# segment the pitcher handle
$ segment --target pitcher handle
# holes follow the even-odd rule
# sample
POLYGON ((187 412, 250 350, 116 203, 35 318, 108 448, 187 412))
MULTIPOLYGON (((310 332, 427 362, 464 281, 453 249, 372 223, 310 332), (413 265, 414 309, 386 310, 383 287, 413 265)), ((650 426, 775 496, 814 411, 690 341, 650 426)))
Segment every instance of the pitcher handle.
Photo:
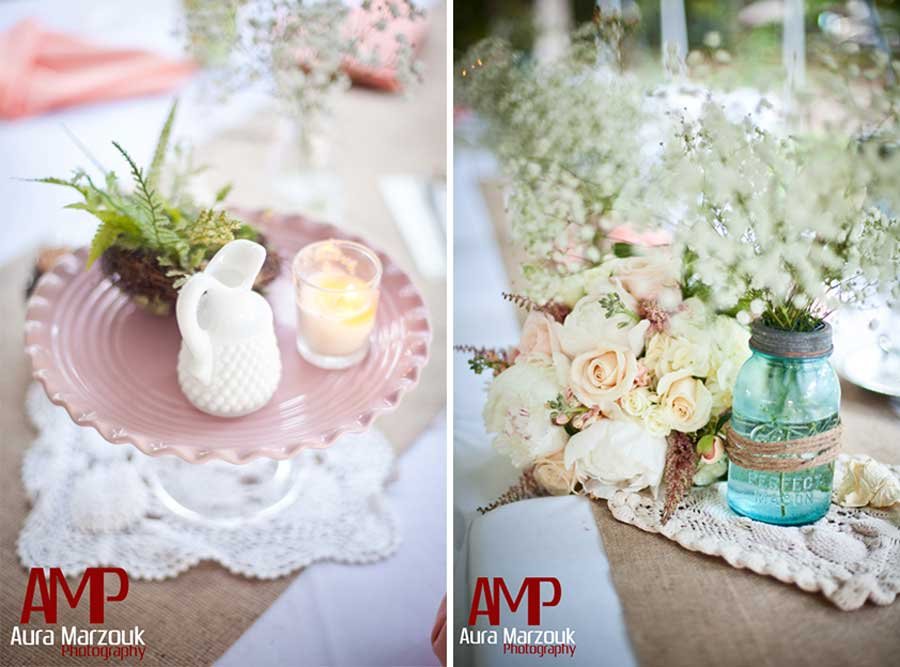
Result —
POLYGON ((205 385, 209 385, 212 380, 213 368, 213 349, 209 334, 200 326, 198 316, 199 302, 204 293, 216 285, 215 280, 202 273, 196 273, 182 287, 177 298, 176 309, 176 317, 178 326, 184 342, 191 354, 193 362, 189 370, 197 379, 205 385))

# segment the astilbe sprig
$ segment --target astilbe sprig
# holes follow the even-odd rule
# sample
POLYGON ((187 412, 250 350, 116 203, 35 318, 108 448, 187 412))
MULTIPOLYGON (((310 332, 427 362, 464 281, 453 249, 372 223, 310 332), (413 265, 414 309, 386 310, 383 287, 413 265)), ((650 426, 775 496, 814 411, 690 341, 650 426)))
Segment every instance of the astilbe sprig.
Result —
POLYGON ((526 295, 503 292, 502 295, 504 299, 529 312, 532 311, 541 312, 547 315, 559 323, 563 323, 568 315, 571 311, 571 307, 558 301, 552 300, 543 303, 539 303, 532 298, 526 295))
POLYGON ((667 523, 692 486, 693 478, 697 468, 698 456, 694 442, 688 435, 677 431, 672 431, 667 437, 668 446, 663 477, 665 488, 665 497, 663 510, 661 518, 662 523, 667 523))
POLYGON ((519 480, 502 494, 495 500, 486 506, 478 507, 477 511, 483 515, 501 506, 528 499, 547 496, 548 492, 544 488, 535 478, 533 473, 533 469, 528 469, 522 475, 519 480))

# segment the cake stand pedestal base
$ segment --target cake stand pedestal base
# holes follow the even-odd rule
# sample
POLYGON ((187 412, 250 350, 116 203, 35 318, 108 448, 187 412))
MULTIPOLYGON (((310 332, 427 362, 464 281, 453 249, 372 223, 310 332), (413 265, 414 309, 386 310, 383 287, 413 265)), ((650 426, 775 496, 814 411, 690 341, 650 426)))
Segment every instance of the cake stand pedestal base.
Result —
POLYGON ((237 465, 222 461, 211 461, 200 465, 188 463, 178 458, 167 456, 144 461, 144 468, 152 490, 163 505, 173 513, 189 521, 225 528, 237 527, 251 521, 270 518, 296 501, 300 491, 299 472, 303 462, 297 459, 282 460, 258 459, 245 464, 237 465))

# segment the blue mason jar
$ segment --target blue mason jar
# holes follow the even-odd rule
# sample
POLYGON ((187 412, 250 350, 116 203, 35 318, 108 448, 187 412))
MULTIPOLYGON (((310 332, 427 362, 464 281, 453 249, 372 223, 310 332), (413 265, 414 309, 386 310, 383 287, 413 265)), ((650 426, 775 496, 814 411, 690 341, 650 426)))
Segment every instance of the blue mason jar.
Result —
MULTIPOLYGON (((791 332, 775 329, 758 322, 753 325, 750 343, 752 355, 743 365, 735 382, 731 426, 738 435, 757 442, 778 442, 803 438, 830 430, 839 424, 840 384, 829 360, 832 349, 832 333, 830 325, 824 323, 812 332, 791 332)), ((831 499, 834 462, 794 472, 779 472, 748 469, 729 461, 727 492, 728 505, 737 513, 766 523, 782 525, 798 525, 811 523, 823 517, 828 511, 831 499)), ((803 458, 797 455, 783 454, 779 458, 803 458)))

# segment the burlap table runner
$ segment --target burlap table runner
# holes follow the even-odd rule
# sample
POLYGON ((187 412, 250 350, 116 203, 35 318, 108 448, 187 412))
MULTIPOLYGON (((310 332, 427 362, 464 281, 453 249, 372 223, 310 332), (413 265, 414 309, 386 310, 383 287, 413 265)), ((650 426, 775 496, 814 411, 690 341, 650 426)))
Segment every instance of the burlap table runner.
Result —
MULTIPOLYGON (((659 535, 652 535, 615 520, 604 504, 594 504, 594 514, 610 566, 613 583, 620 598, 631 643, 641 666, 691 667, 701 665, 821 667, 841 666, 874 667, 896 664, 900 655, 900 603, 881 608, 870 604, 855 612, 840 611, 825 599, 749 571, 735 569, 722 560, 686 550, 659 535)), ((843 382, 841 416, 844 424, 844 451, 849 454, 865 453, 888 463, 900 463, 900 423, 885 399, 843 382)), ((519 276, 516 259, 511 253, 500 183, 485 183, 483 189, 510 280, 515 284, 519 276)))
MULTIPOLYGON (((347 195, 341 225, 385 249, 413 278, 429 305, 434 333, 431 358, 415 391, 409 394, 396 412, 384 416, 376 423, 401 453, 445 405, 446 294, 444 282, 422 279, 379 193, 377 176, 387 173, 444 175, 446 150, 445 11, 439 6, 430 13, 430 35, 422 56, 426 67, 425 82, 409 97, 354 90, 339 102, 335 120, 343 150, 336 155, 337 171, 347 195)), ((125 628, 138 624, 144 628, 148 649, 142 665, 210 666, 293 581, 293 576, 273 581, 255 581, 232 575, 217 565, 205 562, 172 580, 157 583, 133 581, 126 603, 107 605, 106 627, 125 628)), ((0 389, 0 484, 3 512, 0 524, 0 581, 3 585, 0 600, 0 665, 97 665, 97 658, 60 658, 57 647, 9 647, 10 626, 19 621, 27 576, 16 557, 15 542, 28 508, 20 477, 21 456, 35 434, 23 412, 24 394, 30 380, 30 367, 22 351, 24 311, 22 293, 33 257, 24 257, 0 268, 0 368, 4 369, 0 389)), ((275 123, 272 114, 264 114, 197 149, 197 159, 213 166, 207 177, 215 182, 234 181, 235 188, 229 201, 238 206, 290 210, 289 203, 268 187, 259 147, 275 123)), ((59 624, 88 625, 85 609, 73 611, 61 603, 59 624)))

